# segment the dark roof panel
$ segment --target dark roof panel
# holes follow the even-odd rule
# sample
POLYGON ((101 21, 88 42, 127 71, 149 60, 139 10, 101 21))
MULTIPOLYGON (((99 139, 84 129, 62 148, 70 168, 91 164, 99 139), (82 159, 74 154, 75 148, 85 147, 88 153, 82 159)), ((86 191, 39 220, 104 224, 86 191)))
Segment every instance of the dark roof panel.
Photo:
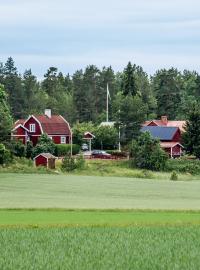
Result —
POLYGON ((178 129, 178 127, 169 127, 153 126, 144 126, 146 127, 142 127, 141 130, 142 132, 146 132, 146 131, 150 132, 150 133, 153 138, 157 138, 161 140, 172 140, 174 136, 178 129))

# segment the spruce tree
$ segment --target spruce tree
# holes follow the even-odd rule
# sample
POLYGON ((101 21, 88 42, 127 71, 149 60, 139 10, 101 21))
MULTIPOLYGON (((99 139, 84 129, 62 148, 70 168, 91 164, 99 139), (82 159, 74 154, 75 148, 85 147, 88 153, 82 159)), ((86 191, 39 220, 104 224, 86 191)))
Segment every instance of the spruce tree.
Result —
POLYGON ((194 154, 197 158, 200 158, 200 105, 197 103, 193 103, 192 107, 191 107, 189 112, 188 119, 186 122, 185 132, 182 137, 183 138, 183 142, 186 152, 190 154, 194 154))

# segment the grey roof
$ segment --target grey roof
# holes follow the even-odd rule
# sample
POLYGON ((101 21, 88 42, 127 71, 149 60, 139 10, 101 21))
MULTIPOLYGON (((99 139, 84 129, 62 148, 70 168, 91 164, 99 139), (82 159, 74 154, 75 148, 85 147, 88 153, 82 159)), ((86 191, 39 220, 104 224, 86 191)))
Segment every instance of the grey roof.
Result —
POLYGON ((141 130, 142 132, 146 132, 146 131, 150 132, 150 133, 153 138, 157 138, 161 140, 162 141, 167 141, 172 140, 174 136, 178 129, 178 127, 170 127, 154 126, 144 126, 146 127, 142 127, 141 130))

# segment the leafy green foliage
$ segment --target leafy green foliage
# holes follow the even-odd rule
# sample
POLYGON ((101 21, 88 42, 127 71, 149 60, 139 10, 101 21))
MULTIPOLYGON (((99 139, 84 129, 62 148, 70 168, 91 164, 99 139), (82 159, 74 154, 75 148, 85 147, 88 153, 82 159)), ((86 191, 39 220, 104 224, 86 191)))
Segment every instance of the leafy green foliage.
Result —
POLYGON ((55 145, 51 139, 49 138, 47 134, 42 134, 37 145, 35 146, 33 151, 32 153, 32 157, 34 157, 41 153, 49 153, 54 154, 55 152, 55 145))
POLYGON ((8 164, 12 160, 10 151, 7 149, 6 148, 4 144, 0 144, 0 165, 8 164))
POLYGON ((196 175, 200 174, 200 161, 195 159, 177 158, 179 159, 170 159, 167 161, 166 170, 170 172, 171 171, 175 171, 181 173, 186 173, 196 175))
POLYGON ((12 128, 12 119, 9 107, 7 100, 7 96, 3 85, 0 84, 0 142, 2 142, 9 141, 10 137, 10 133, 12 128))
MULTIPOLYGON (((58 144, 54 146, 56 147, 55 151, 55 155, 61 157, 59 156, 64 156, 68 154, 69 153, 71 153, 71 144, 58 144)), ((80 145, 74 144, 72 146, 72 154, 75 155, 79 153, 80 149, 80 145)))
POLYGON ((10 149, 12 154, 17 157, 25 157, 26 153, 26 148, 24 144, 19 140, 12 140, 9 146, 11 147, 9 147, 10 149))
POLYGON ((129 142, 137 137, 139 133, 141 126, 141 125, 144 121, 146 117, 147 109, 146 105, 142 102, 142 100, 138 95, 134 97, 130 95, 126 96, 126 97, 122 98, 120 107, 119 118, 119 124, 121 128, 121 137, 122 142, 127 144, 129 142))
POLYGON ((192 107, 190 107, 189 112, 188 119, 186 123, 185 132, 182 137, 184 146, 186 150, 186 152, 190 154, 194 154, 197 158, 200 158, 200 105, 194 102, 192 107))
POLYGON ((158 171, 160 170, 164 170, 166 166, 166 164, 168 157, 166 153, 161 149, 159 141, 156 139, 152 138, 149 132, 144 132, 139 136, 137 140, 133 141, 131 147, 131 156, 134 160, 134 164, 139 168, 154 170, 158 171))
POLYGON ((69 154, 67 154, 64 158, 62 162, 61 169, 66 172, 68 172, 72 171, 76 169, 83 169, 85 165, 85 161, 83 156, 81 155, 80 155, 77 157, 73 157, 69 154))
POLYGON ((116 128, 107 126, 98 126, 96 129, 95 133, 94 146, 97 149, 112 149, 112 148, 117 146, 118 142, 118 133, 116 128))
POLYGON ((31 158, 33 154, 33 143, 30 141, 28 141, 26 145, 26 156, 27 158, 31 158))
POLYGON ((174 181, 177 181, 178 179, 178 175, 174 170, 171 174, 170 179, 170 180, 174 181))

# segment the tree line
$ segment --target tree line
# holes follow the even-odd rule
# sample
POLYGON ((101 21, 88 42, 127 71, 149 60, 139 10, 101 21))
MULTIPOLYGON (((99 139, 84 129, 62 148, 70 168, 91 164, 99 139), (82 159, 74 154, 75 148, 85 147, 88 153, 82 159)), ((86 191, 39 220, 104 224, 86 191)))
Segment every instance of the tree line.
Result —
MULTIPOLYGON (((19 73, 13 59, 10 56, 5 63, 0 63, 0 83, 4 89, 5 93, 0 95, 0 104, 6 99, 13 121, 21 118, 25 118, 30 114, 42 114, 45 108, 51 108, 54 114, 61 114, 68 120, 71 125, 78 123, 91 122, 97 125, 106 119, 106 86, 109 85, 111 100, 109 103, 109 120, 115 121, 117 125, 121 127, 122 132, 122 136, 121 140, 125 142, 129 141, 138 134, 141 123, 147 119, 159 118, 162 115, 167 115, 169 119, 177 119, 182 120, 187 119, 188 108, 190 108, 194 102, 199 102, 200 96, 200 75, 195 71, 184 70, 182 73, 175 68, 158 70, 154 75, 150 76, 144 71, 142 67, 129 62, 122 72, 114 72, 111 66, 100 69, 94 65, 89 65, 84 69, 77 70, 72 74, 64 74, 55 67, 50 67, 44 75, 43 80, 39 81, 30 69, 25 70, 23 74, 19 73)), ((1 105, 1 110, 8 115, 8 108, 4 110, 1 105)), ((8 116, 6 122, 10 125, 10 116, 8 116)), ((6 118, 1 116, 5 123, 6 118)))

